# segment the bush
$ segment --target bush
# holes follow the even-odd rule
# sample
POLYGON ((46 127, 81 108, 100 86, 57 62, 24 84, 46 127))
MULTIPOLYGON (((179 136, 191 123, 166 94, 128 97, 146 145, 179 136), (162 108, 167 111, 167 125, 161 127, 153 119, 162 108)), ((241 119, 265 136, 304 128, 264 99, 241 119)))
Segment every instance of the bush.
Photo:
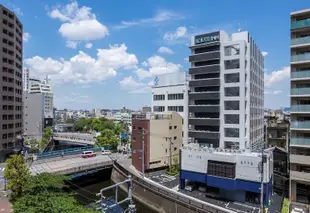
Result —
POLYGON ((286 198, 284 198, 282 208, 281 213, 289 213, 289 200, 286 198))

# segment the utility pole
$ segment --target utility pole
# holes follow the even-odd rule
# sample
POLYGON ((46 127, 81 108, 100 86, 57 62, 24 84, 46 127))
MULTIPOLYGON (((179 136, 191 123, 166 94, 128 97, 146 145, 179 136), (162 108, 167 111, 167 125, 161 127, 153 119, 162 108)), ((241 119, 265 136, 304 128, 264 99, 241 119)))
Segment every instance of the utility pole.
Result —
POLYGON ((145 159, 145 155, 144 157, 145 152, 144 141, 144 137, 145 131, 144 133, 144 128, 142 128, 141 133, 141 138, 142 150, 142 154, 141 158, 142 162, 142 166, 141 170, 143 179, 145 176, 145 161, 144 163, 145 159))
POLYGON ((264 195, 264 185, 263 181, 264 179, 264 142, 262 142, 261 145, 261 189, 260 202, 261 212, 264 213, 264 205, 263 201, 264 195))
POLYGON ((169 152, 170 157, 169 155, 170 161, 170 176, 172 173, 172 144, 171 137, 169 137, 169 144, 170 142, 169 150, 170 154, 169 152))

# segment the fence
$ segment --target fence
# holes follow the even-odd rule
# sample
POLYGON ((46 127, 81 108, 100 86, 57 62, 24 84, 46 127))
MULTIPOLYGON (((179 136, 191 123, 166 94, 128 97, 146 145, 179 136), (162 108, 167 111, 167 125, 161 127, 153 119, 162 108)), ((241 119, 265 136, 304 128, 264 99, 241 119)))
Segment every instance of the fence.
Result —
POLYGON ((236 212, 221 207, 210 204, 206 204, 206 203, 190 197, 177 192, 174 192, 170 190, 166 190, 165 187, 157 187, 157 186, 146 181, 125 169, 115 161, 114 160, 113 168, 119 173, 126 177, 129 175, 133 176, 132 177, 132 181, 136 184, 161 197, 174 203, 176 203, 183 206, 196 212, 200 212, 207 213, 205 212, 222 213, 234 213, 236 212))

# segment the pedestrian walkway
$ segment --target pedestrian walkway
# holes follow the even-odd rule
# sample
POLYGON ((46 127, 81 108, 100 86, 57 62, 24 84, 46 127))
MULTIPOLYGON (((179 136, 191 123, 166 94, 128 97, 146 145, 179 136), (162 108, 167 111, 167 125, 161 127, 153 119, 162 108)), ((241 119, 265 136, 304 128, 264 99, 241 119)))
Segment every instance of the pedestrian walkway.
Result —
POLYGON ((13 212, 12 210, 12 206, 7 197, 7 195, 5 191, 1 191, 0 194, 0 212, 3 213, 9 213, 13 212))

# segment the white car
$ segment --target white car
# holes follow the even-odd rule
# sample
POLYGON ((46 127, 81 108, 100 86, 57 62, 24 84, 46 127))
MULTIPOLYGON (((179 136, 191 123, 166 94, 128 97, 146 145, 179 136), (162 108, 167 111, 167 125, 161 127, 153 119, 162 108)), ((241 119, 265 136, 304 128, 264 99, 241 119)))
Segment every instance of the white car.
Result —
POLYGON ((110 155, 111 153, 111 151, 107 150, 102 150, 102 155, 110 155))
POLYGON ((303 209, 297 208, 296 207, 290 212, 293 213, 305 213, 303 209))

